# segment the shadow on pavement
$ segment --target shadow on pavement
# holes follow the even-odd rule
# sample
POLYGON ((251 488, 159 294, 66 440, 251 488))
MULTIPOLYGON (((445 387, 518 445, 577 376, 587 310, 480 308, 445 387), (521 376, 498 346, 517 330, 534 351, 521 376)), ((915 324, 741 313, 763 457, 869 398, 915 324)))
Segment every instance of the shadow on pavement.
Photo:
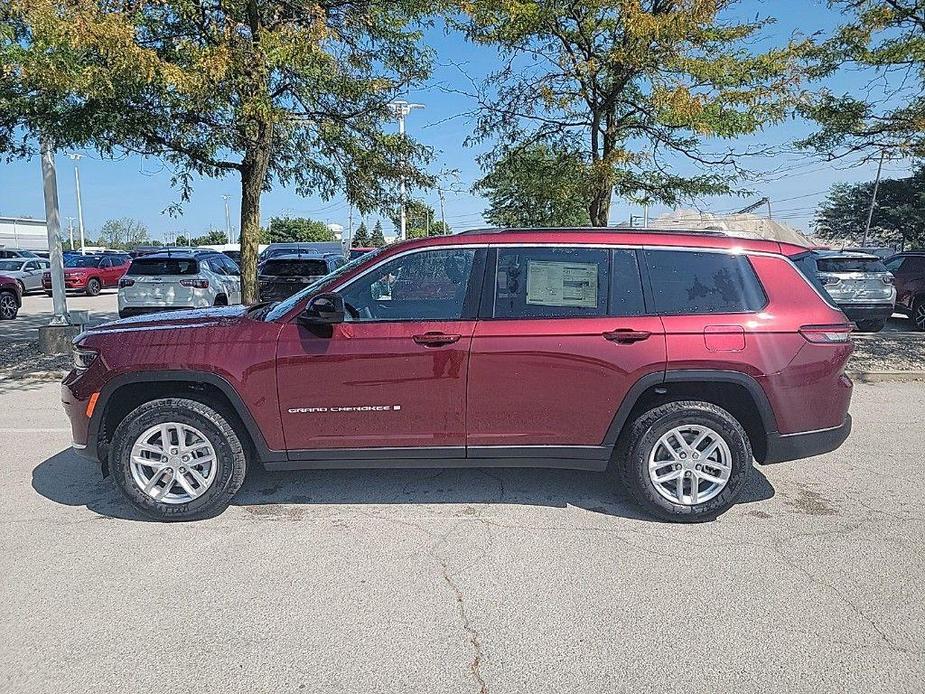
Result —
MULTIPOLYGON (((239 506, 254 507, 277 504, 304 505, 339 504, 480 504, 501 503, 562 508, 573 506, 597 513, 633 519, 653 520, 640 511, 610 474, 560 470, 522 469, 342 470, 270 472, 256 466, 249 471, 244 485, 232 503, 239 506)), ((98 467, 67 449, 42 462, 33 471, 32 486, 38 493, 54 502, 70 506, 83 506, 100 515, 120 519, 147 520, 133 509, 118 491, 111 479, 102 479, 98 467)), ((774 490, 760 468, 756 467, 739 503, 744 504, 765 500, 774 496, 774 490)))

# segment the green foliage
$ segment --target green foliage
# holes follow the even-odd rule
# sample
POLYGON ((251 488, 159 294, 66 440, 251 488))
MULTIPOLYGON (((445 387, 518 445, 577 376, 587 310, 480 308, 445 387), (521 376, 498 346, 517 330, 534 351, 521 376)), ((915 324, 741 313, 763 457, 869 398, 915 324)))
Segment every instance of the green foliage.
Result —
POLYGON ((334 233, 323 222, 301 217, 274 217, 270 219, 269 226, 264 232, 262 242, 267 243, 303 242, 324 241, 335 241, 334 233))
POLYGON ((490 78, 476 96, 480 106, 474 141, 497 140, 497 145, 483 165, 504 159, 510 151, 534 142, 578 152, 585 166, 581 177, 589 186, 588 216, 594 225, 607 225, 613 192, 628 199, 673 205, 688 197, 733 192, 740 173, 737 153, 710 154, 703 149, 705 138, 728 139, 755 133, 767 124, 783 121, 796 98, 795 89, 800 73, 796 58, 805 47, 794 43, 764 51, 758 48, 767 20, 737 21, 737 0, 485 0, 461 4, 468 18, 464 28, 473 42, 495 46, 507 57, 504 66, 490 78), (671 168, 676 158, 688 160, 681 169, 695 168, 689 175, 671 168))
POLYGON ((834 157, 863 151, 873 158, 883 149, 894 155, 917 157, 925 157, 925 0, 831 0, 830 5, 844 13, 848 21, 836 29, 832 36, 817 45, 811 55, 812 76, 819 78, 829 78, 839 70, 846 69, 872 75, 866 88, 842 95, 824 87, 812 93, 802 113, 818 123, 820 129, 798 144, 834 157))
POLYGON ((371 238, 368 230, 364 222, 361 222, 354 234, 352 240, 352 247, 357 248, 367 248, 371 247, 371 238))
POLYGON ((202 246, 211 245, 223 245, 229 243, 227 233, 223 230, 215 229, 211 229, 204 235, 199 237, 193 238, 193 244, 202 246))
POLYGON ((429 75, 431 52, 421 47, 419 18, 433 9, 431 0, 317 2, 312 0, 122 0, 6 0, 0 12, 0 145, 18 155, 42 132, 60 148, 93 147, 105 155, 121 151, 160 156, 173 166, 181 202, 187 201, 194 176, 240 176, 243 298, 247 304, 257 299, 256 258, 260 232, 260 197, 275 183, 289 185, 300 194, 343 195, 361 211, 385 208, 394 199, 401 176, 413 186, 430 182, 420 168, 430 155, 427 149, 395 133, 388 102, 429 75))
POLYGON ((139 245, 147 245, 149 236, 149 229, 145 224, 138 220, 127 217, 107 220, 100 230, 97 245, 113 249, 131 249, 139 245))
POLYGON ((374 227, 370 240, 370 246, 377 248, 382 247, 386 245, 386 241, 384 237, 382 225, 381 221, 377 221, 374 227))
MULTIPOLYGON (((875 243, 888 244, 902 244, 906 247, 925 247, 925 166, 919 166, 912 176, 900 179, 881 179, 877 193, 877 201, 872 218, 870 239, 875 243)), ((873 192, 874 182, 855 184, 838 184, 832 187, 825 201, 820 205, 816 215, 816 232, 821 238, 843 241, 855 246, 861 243, 873 192)))
MULTIPOLYGON (((421 201, 411 200, 406 203, 406 238, 418 238, 448 234, 448 229, 444 229, 443 223, 435 220, 433 207, 421 201)), ((395 210, 390 216, 397 236, 400 232, 400 210, 395 210)))
POLYGON ((490 203, 484 214, 486 220, 499 227, 572 227, 589 225, 590 191, 585 177, 586 168, 580 154, 574 151, 554 150, 543 144, 535 144, 508 151, 492 165, 487 175, 475 183, 474 192, 483 194, 490 203))

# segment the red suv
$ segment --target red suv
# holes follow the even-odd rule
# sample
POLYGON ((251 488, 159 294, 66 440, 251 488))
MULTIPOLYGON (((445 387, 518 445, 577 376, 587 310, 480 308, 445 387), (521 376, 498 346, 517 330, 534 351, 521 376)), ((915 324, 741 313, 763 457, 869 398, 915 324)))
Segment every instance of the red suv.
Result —
POLYGON ((770 464, 835 450, 849 434, 852 384, 842 371, 852 349, 849 322, 790 261, 806 248, 707 234, 643 233, 585 229, 480 231, 404 242, 363 255, 282 302, 132 318, 95 327, 75 339, 75 368, 64 380, 61 394, 72 425, 74 446, 103 465, 130 501, 145 514, 164 520, 211 516, 225 508, 243 482, 247 464, 260 463, 272 470, 380 467, 555 467, 618 472, 646 510, 663 519, 691 521, 713 518, 731 506, 745 486, 753 461, 770 464))
MULTIPOLYGON (((131 263, 131 258, 126 254, 107 254, 81 255, 74 254, 65 256, 64 261, 64 277, 66 290, 82 291, 89 296, 97 296, 103 288, 118 287, 119 281, 126 273, 131 263)), ((50 271, 45 271, 42 280, 44 290, 50 297, 52 293, 52 283, 50 271)))

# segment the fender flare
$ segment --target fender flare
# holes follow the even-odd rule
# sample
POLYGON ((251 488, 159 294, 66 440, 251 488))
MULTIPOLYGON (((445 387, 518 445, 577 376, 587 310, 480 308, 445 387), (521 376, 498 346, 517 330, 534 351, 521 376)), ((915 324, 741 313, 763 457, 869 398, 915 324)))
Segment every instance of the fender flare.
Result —
POLYGON ((187 383, 204 383, 217 388, 228 398, 253 443, 259 461, 286 460, 286 452, 269 449, 262 433, 246 404, 231 384, 220 375, 205 371, 149 370, 121 374, 108 381, 100 391, 98 403, 90 420, 88 432, 88 454, 98 458, 99 432, 112 395, 122 387, 150 383, 177 381, 187 383))
POLYGON ((651 387, 662 384, 700 381, 730 383, 744 387, 752 397, 761 418, 767 436, 777 432, 776 419, 766 394, 758 382, 751 376, 742 372, 725 370, 690 370, 680 369, 647 374, 638 379, 628 391, 616 412, 604 438, 603 445, 614 446, 627 423, 629 416, 642 394, 651 387))

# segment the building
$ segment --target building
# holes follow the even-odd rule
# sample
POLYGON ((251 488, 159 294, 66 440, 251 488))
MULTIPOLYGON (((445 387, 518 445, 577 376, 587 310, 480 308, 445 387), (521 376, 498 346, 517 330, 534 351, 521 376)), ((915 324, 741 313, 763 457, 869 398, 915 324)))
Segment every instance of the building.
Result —
POLYGON ((14 248, 32 250, 49 250, 47 234, 47 228, 45 220, 13 217, 0 217, 0 248, 14 248))

